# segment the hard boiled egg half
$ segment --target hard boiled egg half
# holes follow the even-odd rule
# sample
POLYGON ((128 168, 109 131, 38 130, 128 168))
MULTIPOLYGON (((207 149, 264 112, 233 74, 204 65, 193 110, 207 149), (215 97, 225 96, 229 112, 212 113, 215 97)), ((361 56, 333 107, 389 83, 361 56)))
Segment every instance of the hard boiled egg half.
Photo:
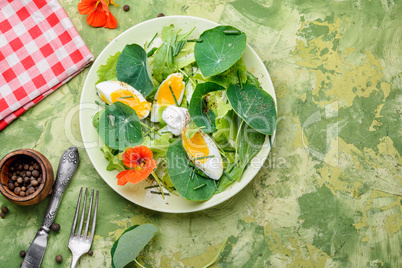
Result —
POLYGON ((165 106, 169 106, 178 104, 179 106, 181 103, 183 98, 185 87, 185 83, 183 80, 183 75, 180 73, 173 73, 168 76, 160 85, 155 95, 155 100, 152 106, 151 117, 151 122, 159 122, 159 115, 158 111, 160 107, 165 106), (174 93, 174 98, 173 96, 174 93))
POLYGON ((123 103, 129 106, 135 110, 140 119, 144 119, 149 115, 151 108, 151 104, 143 97, 141 93, 134 88, 128 84, 123 82, 117 81, 105 81, 97 84, 96 86, 99 95, 103 101, 110 105, 111 104, 118 101, 123 103))
POLYGON ((198 131, 191 139, 187 139, 185 132, 183 132, 182 137, 182 144, 187 154, 191 161, 209 177, 212 179, 217 180, 222 176, 223 170, 223 162, 221 156, 217 147, 213 140, 206 134, 202 131, 198 131))

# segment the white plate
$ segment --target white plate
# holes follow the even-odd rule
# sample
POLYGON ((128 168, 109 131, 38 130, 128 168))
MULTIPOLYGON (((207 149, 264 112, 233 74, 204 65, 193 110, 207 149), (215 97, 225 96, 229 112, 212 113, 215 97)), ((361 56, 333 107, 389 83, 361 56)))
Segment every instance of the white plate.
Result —
MULTIPOLYGON (((80 125, 83 141, 89 157, 98 173, 109 186, 126 199, 136 204, 149 209, 162 212, 175 213, 185 213, 203 210, 219 204, 232 197, 245 187, 254 177, 258 172, 264 163, 270 151, 270 147, 268 137, 266 140, 263 148, 252 160, 250 164, 244 173, 240 181, 232 184, 223 192, 213 196, 210 200, 202 202, 189 201, 179 196, 172 195, 168 196, 164 199, 159 195, 150 193, 149 191, 143 188, 150 183, 146 180, 136 185, 128 183, 124 186, 118 186, 116 176, 118 171, 107 171, 106 168, 108 162, 99 148, 102 143, 96 130, 92 124, 92 119, 94 115, 100 108, 94 104, 94 100, 100 100, 96 94, 95 84, 98 79, 97 71, 100 65, 105 64, 108 57, 123 49, 128 44, 136 43, 142 46, 154 36, 156 32, 161 32, 162 28, 174 23, 176 29, 182 29, 182 33, 196 27, 189 39, 197 38, 205 30, 216 27, 218 24, 204 19, 186 16, 169 16, 150 20, 132 27, 121 34, 110 43, 101 53, 92 66, 86 79, 82 92, 80 107, 80 125)), ((264 89, 276 100, 275 92, 269 75, 262 61, 251 47, 248 44, 244 53, 243 58, 248 70, 256 76, 264 89)), ((275 133, 272 138, 273 141, 275 133)))

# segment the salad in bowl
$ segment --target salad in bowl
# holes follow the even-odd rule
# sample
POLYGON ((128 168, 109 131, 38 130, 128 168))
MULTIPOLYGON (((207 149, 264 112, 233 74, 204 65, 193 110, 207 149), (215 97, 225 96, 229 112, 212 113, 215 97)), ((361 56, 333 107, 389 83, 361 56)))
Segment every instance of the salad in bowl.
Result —
MULTIPOLYGON (((152 36, 143 42, 125 44, 123 48, 108 55, 106 60, 96 68, 96 81, 92 79, 92 89, 96 94, 95 102, 100 108, 92 116, 92 125, 101 141, 98 152, 102 152, 107 164, 102 167, 115 176, 107 181, 115 187, 128 188, 136 185, 133 196, 142 184, 142 190, 163 200, 168 200, 173 197, 197 203, 201 201, 208 202, 224 192, 233 184, 242 180, 246 171, 264 146, 268 146, 276 127, 276 101, 264 88, 245 58, 245 51, 249 50, 245 33, 231 26, 219 25, 200 31, 196 26, 186 27, 173 23, 165 23, 152 36)), ((256 163, 260 168, 263 163, 256 163)))

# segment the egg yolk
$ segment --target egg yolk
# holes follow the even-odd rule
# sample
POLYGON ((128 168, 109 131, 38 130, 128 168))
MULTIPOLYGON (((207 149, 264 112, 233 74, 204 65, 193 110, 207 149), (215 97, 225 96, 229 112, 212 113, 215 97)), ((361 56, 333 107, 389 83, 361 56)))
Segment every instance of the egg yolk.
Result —
POLYGON ((136 111, 137 115, 141 117, 146 115, 147 111, 151 110, 151 104, 145 101, 140 101, 140 99, 134 94, 131 91, 127 90, 120 89, 113 92, 110 95, 112 103, 113 103, 117 101, 121 102, 129 106, 136 111))
POLYGON ((163 81, 158 90, 158 92, 157 101, 158 105, 171 105, 176 104, 174 98, 172 94, 172 90, 173 91, 177 101, 178 101, 184 88, 183 78, 182 74, 176 73, 178 74, 173 74, 169 76, 166 80, 163 81))
MULTIPOLYGON (((190 139, 186 139, 186 136, 184 131, 182 135, 182 140, 183 146, 188 153, 194 158, 198 158, 208 156, 209 154, 209 149, 207 144, 204 138, 200 132, 198 132, 190 139)), ((207 160, 207 158, 197 160, 201 162, 201 163, 205 163, 207 160)))

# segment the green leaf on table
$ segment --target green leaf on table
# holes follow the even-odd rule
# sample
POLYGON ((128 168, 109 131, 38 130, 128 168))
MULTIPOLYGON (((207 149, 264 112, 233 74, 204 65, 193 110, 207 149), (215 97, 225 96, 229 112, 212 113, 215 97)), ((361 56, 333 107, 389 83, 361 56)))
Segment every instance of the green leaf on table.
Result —
POLYGON ((236 113, 249 125, 256 130, 264 134, 272 135, 276 126, 276 112, 274 100, 271 95, 254 85, 248 84, 243 84, 243 89, 237 84, 231 84, 227 90, 227 96, 231 105, 236 113))
POLYGON ((209 133, 214 132, 216 128, 215 123, 216 115, 211 109, 207 109, 207 104, 204 98, 207 94, 211 92, 225 89, 221 86, 212 82, 205 82, 207 83, 198 84, 195 89, 190 102, 189 107, 189 112, 191 117, 193 121, 198 127, 202 128, 205 133, 209 133))
POLYGON ((131 44, 125 46, 117 62, 116 70, 118 80, 126 83, 130 85, 140 92, 144 97, 148 95, 153 91, 154 87, 145 50, 140 46, 136 44, 131 44))
POLYGON ((106 81, 117 80, 116 68, 117 62, 121 54, 120 50, 113 55, 109 56, 105 65, 102 65, 98 68, 97 73, 99 78, 96 84, 106 81))
POLYGON ((193 172, 193 168, 189 164, 190 160, 187 158, 187 154, 184 149, 181 143, 181 140, 177 140, 177 141, 169 146, 167 154, 167 158, 168 164, 167 168, 170 179, 173 184, 180 195, 185 198, 189 200, 196 201, 203 201, 207 200, 211 198, 215 191, 215 182, 211 179, 205 178, 201 176, 196 173, 192 176, 191 175, 193 172), (205 184, 203 187, 196 189, 203 184, 205 184))
POLYGON ((139 254, 152 239, 158 231, 158 229, 155 225, 151 224, 145 224, 141 225, 135 225, 125 230, 123 234, 116 240, 111 249, 112 265, 113 268, 122 268, 136 259, 139 254))
POLYGON ((206 77, 213 76, 222 73, 228 69, 240 59, 246 47, 246 34, 231 26, 218 26, 212 29, 204 31, 199 38, 203 42, 197 42, 195 45, 195 59, 202 73, 206 77), (239 34, 225 34, 229 31, 238 31, 239 34))
POLYGON ((124 151, 126 147, 132 147, 136 145, 141 144, 143 140, 142 130, 139 118, 134 109, 123 103, 119 102, 115 102, 107 107, 103 113, 100 117, 97 129, 99 135, 106 145, 113 149, 124 151))

